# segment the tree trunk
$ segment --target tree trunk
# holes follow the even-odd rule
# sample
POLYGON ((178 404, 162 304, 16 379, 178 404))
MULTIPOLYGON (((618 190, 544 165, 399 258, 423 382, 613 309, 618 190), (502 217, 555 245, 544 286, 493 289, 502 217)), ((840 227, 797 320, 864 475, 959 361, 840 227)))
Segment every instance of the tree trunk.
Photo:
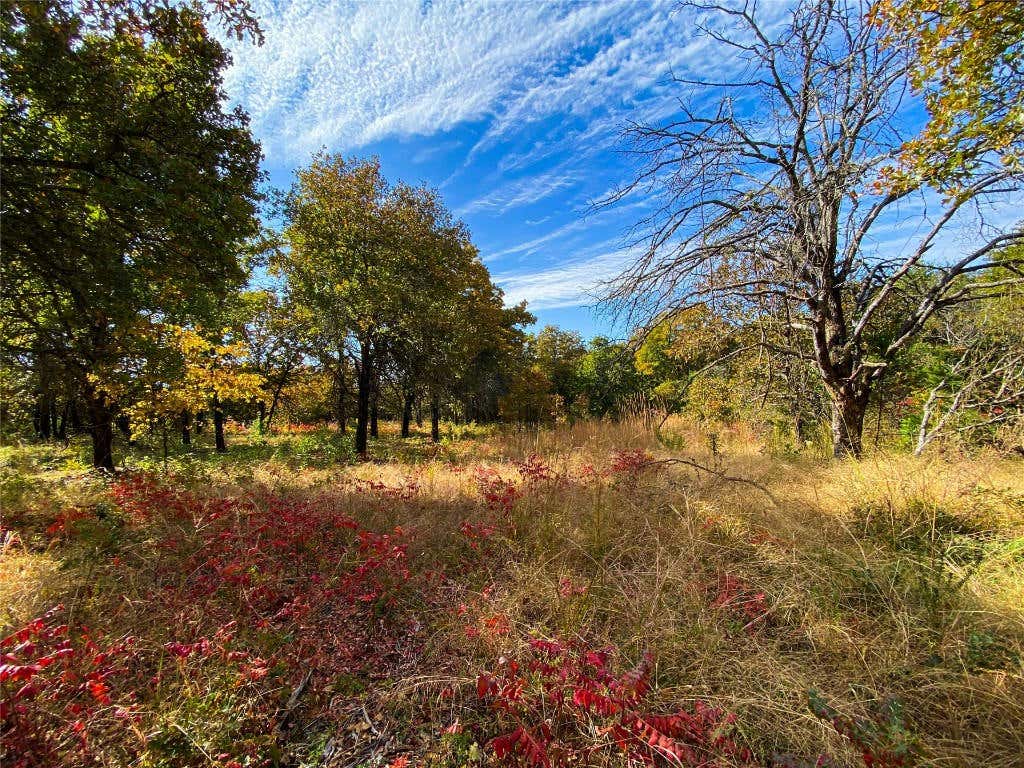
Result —
POLYGON ((278 382, 274 392, 270 408, 266 420, 262 427, 266 430, 269 431, 280 400, 281 393, 286 382, 288 373, 292 369, 288 368, 282 375, 278 382))
POLYGON ((262 399, 257 404, 257 429, 260 434, 264 434, 266 413, 267 409, 266 404, 262 399))
POLYGON ((339 434, 347 434, 347 412, 348 390, 346 384, 346 350, 343 344, 338 347, 337 367, 333 371, 336 392, 335 417, 339 434))
POLYGON ((224 416, 218 396, 215 394, 212 402, 215 437, 215 449, 217 453, 227 453, 227 448, 224 431, 224 416))
POLYGON ((370 411, 370 437, 375 438, 379 437, 378 424, 378 413, 379 385, 374 376, 374 381, 372 385, 370 411))
POLYGON ((72 406, 71 400, 69 398, 65 403, 61 416, 57 433, 57 437, 62 441, 67 441, 68 427, 72 406))
POLYGON ((344 435, 347 431, 346 392, 343 379, 340 376, 336 381, 337 393, 337 397, 335 405, 335 416, 339 432, 344 435))
POLYGON ((372 385, 372 357, 370 343, 361 341, 360 350, 360 363, 358 373, 357 420, 355 442, 355 453, 361 457, 365 458, 367 453, 367 437, 369 417, 370 393, 372 385))
POLYGON ((850 393, 844 389, 833 395, 832 429, 833 437, 833 455, 837 458, 849 456, 860 457, 862 453, 862 438, 864 422, 868 403, 868 392, 850 393))
POLYGON ((57 411, 55 398, 50 398, 50 411, 51 433, 56 439, 59 433, 58 415, 57 411))
POLYGON ((439 399, 436 395, 432 397, 430 409, 431 413, 431 438, 432 442, 436 443, 440 442, 439 423, 439 414, 440 410, 439 399))
POLYGON ((184 446, 191 446, 191 422, 190 415, 188 410, 182 410, 180 414, 180 419, 181 439, 184 446))
POLYGON ((93 468, 113 472, 115 468, 113 457, 113 413, 103 394, 92 392, 87 392, 85 397, 93 450, 93 468))
POLYGON ((410 437, 410 423, 412 418, 413 402, 413 396, 407 392, 404 396, 401 429, 401 437, 406 438, 410 437))
POLYGON ((83 426, 77 402, 73 399, 70 403, 70 414, 69 412, 71 427, 75 432, 79 432, 82 430, 83 426))
POLYGON ((36 404, 34 418, 37 437, 44 440, 48 440, 51 436, 51 430, 49 396, 45 394, 41 394, 36 404))

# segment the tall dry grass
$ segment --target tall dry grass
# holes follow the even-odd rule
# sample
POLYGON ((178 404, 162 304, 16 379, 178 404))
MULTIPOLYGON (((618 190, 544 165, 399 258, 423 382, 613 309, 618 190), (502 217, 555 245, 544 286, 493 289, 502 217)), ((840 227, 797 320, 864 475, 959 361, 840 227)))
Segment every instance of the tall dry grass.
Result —
MULTIPOLYGON (((430 620, 429 674, 380 690, 382 698, 422 685, 467 684, 492 652, 515 652, 531 636, 584 638, 592 646, 614 645, 632 659, 649 650, 655 655, 656 697, 668 708, 703 699, 736 713, 742 737, 759 754, 832 755, 839 766, 864 764, 851 745, 807 708, 808 690, 817 690, 844 714, 866 717, 878 703, 893 698, 903 703, 907 726, 920 738, 922 766, 1020 766, 1024 740, 1024 471, 1021 461, 983 455, 955 460, 880 452, 861 460, 832 461, 813 456, 771 457, 751 429, 741 425, 708 433, 697 425, 670 421, 658 436, 641 422, 585 422, 550 430, 511 430, 457 443, 419 460, 297 470, 278 461, 218 466, 193 480, 211 494, 240 495, 255 485, 340 506, 368 527, 414 530, 416 557, 453 564, 461 523, 482 518, 477 468, 489 469, 517 484, 521 492, 510 511, 513 532, 498 535, 479 572, 466 575, 456 600, 485 601, 488 611, 508 617, 512 631, 485 648, 465 637, 465 620, 440 610, 430 620), (727 577, 764 596, 767 611, 751 620, 714 604, 716 592, 727 577), (604 474, 616 452, 640 450, 658 460, 680 458, 699 464, 654 464, 630 474, 604 474), (414 480, 420 488, 412 498, 385 503, 353 489, 357 478, 396 486, 414 480), (554 477, 530 482, 515 465, 537 455, 554 477), (564 584, 579 586, 579 593, 565 598, 564 584)), ((3 555, 0 579, 10 625, 71 594, 85 574, 72 568, 61 550, 17 545, 3 555)), ((31 527, 29 512, 46 513, 49 480, 20 501, 19 525, 31 527)))

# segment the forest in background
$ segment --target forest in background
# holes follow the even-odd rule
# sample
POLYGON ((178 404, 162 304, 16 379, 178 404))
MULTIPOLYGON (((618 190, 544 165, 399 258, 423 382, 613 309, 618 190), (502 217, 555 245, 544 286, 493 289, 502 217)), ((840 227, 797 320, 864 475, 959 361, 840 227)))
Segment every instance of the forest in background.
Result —
MULTIPOLYGON (((751 75, 705 113, 682 105, 673 122, 628 129, 639 172, 599 206, 642 194, 656 202, 656 212, 638 224, 637 261, 606 289, 606 310, 631 329, 625 340, 582 339, 555 327, 528 334, 528 306, 506 307, 467 231, 434 190, 387 179, 377 161, 320 152, 284 192, 261 186, 260 152, 241 109, 225 110, 220 78, 229 56, 204 26, 213 22, 258 45, 259 25, 243 4, 184 5, 106 0, 78 8, 60 3, 9 3, 4 10, 4 155, 3 428, 6 435, 56 439, 88 433, 95 467, 114 468, 114 439, 188 442, 208 421, 222 451, 226 418, 268 430, 281 421, 354 423, 354 453, 364 455, 380 418, 430 420, 436 441, 439 421, 544 424, 649 411, 653 419, 684 411, 712 421, 753 420, 791 450, 830 440, 836 455, 860 454, 869 411, 873 442, 923 451, 936 437, 1019 450, 1024 363, 1021 329, 1021 228, 998 207, 1020 197, 1020 13, 1011 3, 988 3, 962 13, 926 3, 796 5, 792 25, 770 40, 752 7, 705 8, 723 49, 739 49, 751 75), (901 137, 897 120, 911 86, 931 116, 916 138, 901 137), (250 290, 252 278, 269 273, 279 284, 274 290, 250 290), (260 223, 261 214, 284 222, 274 230, 260 223), (758 103, 756 115, 731 105, 758 103)), ((695 105, 709 84, 679 82, 695 105)))

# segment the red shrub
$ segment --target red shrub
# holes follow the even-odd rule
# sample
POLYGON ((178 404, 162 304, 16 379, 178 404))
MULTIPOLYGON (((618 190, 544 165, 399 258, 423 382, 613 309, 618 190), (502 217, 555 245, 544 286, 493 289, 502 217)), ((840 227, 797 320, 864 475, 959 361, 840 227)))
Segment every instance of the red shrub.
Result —
POLYGON ((478 467, 474 469, 473 474, 478 490, 483 498, 486 506, 489 510, 506 514, 510 513, 516 500, 520 497, 521 493, 515 483, 501 477, 497 471, 492 468, 478 467))
POLYGON ((513 463, 519 473, 528 484, 533 485, 544 482, 550 482, 558 479, 557 473, 545 462, 536 454, 532 454, 524 460, 513 463))
POLYGON ((751 589, 744 581, 728 573, 722 573, 719 578, 716 589, 717 593, 711 603, 711 607, 725 611, 745 622, 744 629, 748 630, 752 629, 754 624, 762 620, 767 616, 769 608, 765 593, 751 589))
POLYGON ((752 754, 730 735, 735 717, 698 701, 692 711, 680 710, 663 716, 647 712, 646 698, 650 692, 651 657, 645 654, 637 668, 616 675, 609 664, 613 654, 610 649, 590 649, 577 642, 533 639, 523 663, 502 656, 497 669, 478 676, 477 692, 498 714, 499 722, 508 721, 515 728, 492 739, 490 745, 497 760, 516 761, 540 768, 587 763, 592 753, 609 748, 617 749, 633 760, 689 766, 710 766, 719 758, 728 758, 733 764, 754 765, 752 754), (594 734, 609 736, 611 740, 594 740, 594 734))
POLYGON ((620 478, 630 485, 634 485, 638 480, 641 474, 651 469, 651 464, 654 460, 653 456, 643 449, 635 449, 618 451, 612 454, 608 468, 603 473, 605 477, 616 477, 620 478))
POLYGON ((459 529, 461 534, 466 538, 469 545, 474 550, 481 551, 483 546, 494 534, 496 530, 495 526, 482 523, 474 523, 467 521, 463 521, 460 525, 459 529))
MULTIPOLYGON (((372 680, 414 662, 421 650, 417 636, 422 627, 411 611, 418 603, 441 602, 436 593, 446 577, 434 570, 409 568, 409 534, 401 528, 383 532, 364 529, 329 497, 296 500, 255 492, 246 498, 209 498, 167 485, 149 474, 124 474, 112 483, 111 496, 125 513, 127 527, 143 530, 158 542, 149 562, 151 588, 133 597, 146 613, 137 617, 139 633, 149 637, 137 644, 132 637, 106 644, 81 629, 71 633, 48 616, 35 620, 3 642, 2 693, 4 756, 31 755, 15 765, 81 764, 97 749, 131 762, 143 748, 147 723, 126 730, 123 721, 160 710, 152 702, 171 702, 225 683, 236 686, 247 702, 232 719, 237 754, 226 754, 222 762, 237 758, 259 766, 265 758, 266 735, 274 732, 278 690, 292 688, 310 669, 315 672, 303 701, 323 708, 329 700, 320 691, 340 674, 357 674, 372 680)), ((366 486, 359 493, 409 495, 416 492, 413 482, 397 488, 366 486)), ((108 568, 124 568, 111 558, 108 568)))
POLYGON ((58 755, 68 747, 85 755, 102 754, 104 744, 122 734, 126 720, 138 722, 137 697, 132 685, 139 683, 137 642, 132 636, 103 645, 83 628, 73 632, 67 624, 57 622, 57 616, 63 612, 63 606, 57 606, 46 614, 28 623, 0 642, 3 662, 0 667, 0 734, 6 766, 22 767, 57 762, 58 755))

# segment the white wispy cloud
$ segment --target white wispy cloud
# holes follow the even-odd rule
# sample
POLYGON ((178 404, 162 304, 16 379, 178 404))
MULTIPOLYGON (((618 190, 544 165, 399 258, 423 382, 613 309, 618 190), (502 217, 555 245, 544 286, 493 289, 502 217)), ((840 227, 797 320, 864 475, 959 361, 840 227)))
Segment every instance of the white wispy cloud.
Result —
MULTIPOLYGON (((669 34, 674 27, 670 19, 672 5, 660 3, 635 3, 633 7, 643 12, 634 17, 628 32, 599 50, 590 58, 577 63, 566 71, 545 78, 505 99, 503 109, 474 150, 489 146, 509 131, 558 113, 584 118, 597 113, 617 115, 637 104, 649 89, 665 82, 666 76, 673 67, 689 69, 701 58, 703 45, 668 46, 669 34)), ((617 133, 619 120, 605 121, 590 125, 583 133, 602 132, 606 127, 617 133)), ((588 142, 582 141, 576 143, 583 150, 589 149, 588 142)))
POLYGON ((574 69, 566 73, 564 63, 586 46, 599 48, 602 36, 645 10, 640 4, 625 0, 598 3, 422 2, 336 2, 332 0, 295 0, 289 3, 260 0, 255 9, 267 36, 265 46, 233 45, 234 64, 224 79, 229 95, 246 107, 270 157, 302 155, 324 144, 334 149, 354 149, 390 136, 434 134, 463 122, 487 118, 507 120, 529 108, 534 114, 553 97, 544 95, 566 78, 579 79, 574 69))
POLYGON ((573 187, 579 180, 579 175, 559 167, 549 171, 529 177, 516 180, 498 187, 487 194, 468 203, 455 210, 458 217, 477 212, 486 212, 501 214, 520 206, 533 203, 573 187))
MULTIPOLYGON (((624 237, 615 237, 583 248, 575 260, 526 273, 507 272, 494 275, 495 281, 505 292, 506 303, 510 305, 526 300, 531 310, 592 306, 599 302, 610 282, 614 282, 637 258, 645 245, 624 245, 624 237)), ((944 263, 959 257, 977 246, 979 237, 991 236, 994 229, 1004 230, 1021 222, 1019 211, 1024 201, 1017 196, 1014 200, 1003 200, 993 205, 983 217, 967 210, 961 220, 954 221, 947 232, 938 238, 932 251, 932 263, 944 263)), ((930 228, 933 219, 923 201, 898 211, 874 228, 867 246, 888 254, 903 253, 916 246, 920 237, 930 228)), ((544 236, 497 253, 494 257, 536 248, 562 238, 584 224, 581 220, 561 227, 544 236)), ((928 202, 935 203, 935 195, 927 195, 928 202)), ((635 206, 647 205, 647 201, 636 201, 635 206)))
MULTIPOLYGON (((442 152, 447 131, 472 122, 478 141, 466 150, 465 162, 439 185, 445 189, 475 173, 471 186, 486 191, 457 210, 458 215, 500 215, 551 197, 569 211, 545 211, 545 219, 565 222, 563 213, 575 213, 609 183, 599 177, 626 118, 657 119, 677 103, 668 94, 672 74, 720 74, 735 63, 711 56, 708 41, 686 35, 693 27, 677 14, 677 0, 630 0, 518 2, 507 0, 372 0, 254 0, 266 38, 264 47, 231 43, 234 61, 224 80, 230 98, 245 107, 271 164, 296 165, 321 146, 352 153, 389 138, 436 136, 437 146, 419 147, 411 160, 424 164, 442 152), (486 152, 500 144, 504 156, 493 161, 486 152), (487 156, 489 171, 477 161, 487 156)), ((531 273, 496 276, 512 300, 528 299, 535 309, 591 304, 597 284, 620 273, 629 252, 604 244, 591 244, 582 220, 531 231, 530 236, 487 257, 491 260, 517 253, 552 265, 531 273), (573 253, 573 260, 558 264, 564 253, 573 253)))
POLYGON ((437 156, 458 149, 461 145, 461 141, 446 141, 444 142, 438 142, 418 149, 412 157, 412 162, 418 164, 426 163, 437 156))
POLYGON ((584 229, 588 223, 584 218, 579 218, 535 238, 494 252, 487 255, 485 260, 489 262, 511 255, 520 253, 527 254, 535 252, 543 246, 563 238, 567 235, 584 229))
POLYGON ((595 305, 601 297, 604 284, 620 275, 625 267, 637 256, 629 247, 604 252, 592 257, 580 259, 526 274, 495 274, 495 282, 504 290, 506 303, 510 305, 526 300, 531 310, 541 310, 595 305))

